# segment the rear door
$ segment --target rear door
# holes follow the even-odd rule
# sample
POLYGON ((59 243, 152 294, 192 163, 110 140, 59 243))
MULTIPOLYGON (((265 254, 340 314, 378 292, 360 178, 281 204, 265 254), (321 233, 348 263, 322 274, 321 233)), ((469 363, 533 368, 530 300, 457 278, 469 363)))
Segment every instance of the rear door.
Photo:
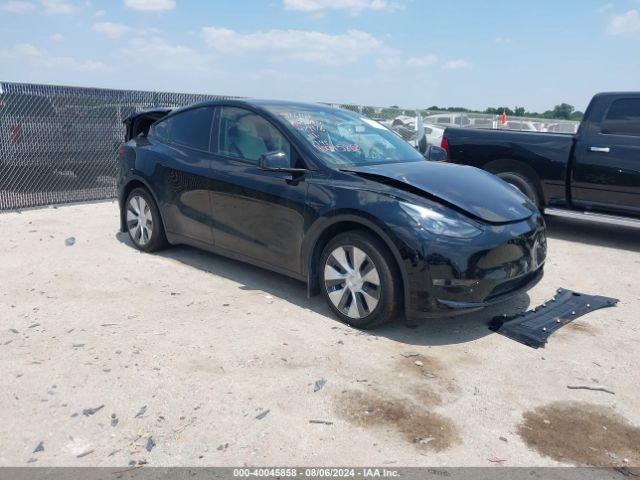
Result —
POLYGON ((287 273, 299 274, 301 270, 300 256, 304 227, 305 204, 308 184, 303 178, 294 180, 289 173, 264 170, 258 167, 259 156, 270 151, 281 151, 287 154, 293 166, 302 167, 295 150, 282 133, 265 118, 247 109, 225 106, 220 109, 217 125, 216 158, 212 165, 212 212, 215 247, 287 273))
POLYGON ((153 162, 147 163, 149 171, 144 173, 149 175, 159 201, 167 231, 177 234, 211 245, 213 240, 210 224, 211 210, 209 189, 211 185, 211 164, 213 157, 209 150, 211 139, 211 130, 215 111, 215 107, 197 107, 173 115, 153 125, 148 136, 151 143, 148 147, 153 153, 153 162))
POLYGON ((604 99, 589 113, 590 117, 603 120, 590 122, 579 136, 575 150, 575 160, 571 185, 572 201, 575 206, 582 208, 604 209, 625 213, 640 214, 640 95, 636 96, 613 97, 609 100, 604 99))

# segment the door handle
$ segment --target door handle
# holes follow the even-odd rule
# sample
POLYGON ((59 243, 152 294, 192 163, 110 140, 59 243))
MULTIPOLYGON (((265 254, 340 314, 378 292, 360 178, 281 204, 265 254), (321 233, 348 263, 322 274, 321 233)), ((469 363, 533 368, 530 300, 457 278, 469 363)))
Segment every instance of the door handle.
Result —
POLYGON ((608 153, 610 152, 610 147, 599 147, 591 146, 590 148, 589 146, 589 151, 593 152, 608 153))

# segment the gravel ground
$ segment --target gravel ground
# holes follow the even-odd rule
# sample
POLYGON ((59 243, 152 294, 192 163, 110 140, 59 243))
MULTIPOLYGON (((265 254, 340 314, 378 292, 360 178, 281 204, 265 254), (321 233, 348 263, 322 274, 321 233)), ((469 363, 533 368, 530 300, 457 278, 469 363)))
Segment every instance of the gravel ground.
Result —
POLYGON ((304 285, 279 275, 187 247, 176 247, 155 255, 139 254, 118 230, 117 204, 106 202, 0 214, 0 268, 0 426, 0 466, 121 466, 133 463, 155 465, 350 465, 433 466, 640 465, 640 375, 637 363, 640 335, 637 312, 640 306, 640 231, 550 219, 549 224, 549 255, 544 280, 528 294, 486 311, 453 319, 416 322, 403 320, 372 332, 361 332, 335 321, 320 297, 306 299, 304 285), (514 313, 548 300, 559 287, 620 298, 619 306, 590 313, 555 333, 545 349, 534 350, 487 330, 486 321, 497 313, 514 313), (567 389, 567 385, 601 387, 613 392, 567 389), (72 247, 64 244, 71 235, 77 239, 72 247))

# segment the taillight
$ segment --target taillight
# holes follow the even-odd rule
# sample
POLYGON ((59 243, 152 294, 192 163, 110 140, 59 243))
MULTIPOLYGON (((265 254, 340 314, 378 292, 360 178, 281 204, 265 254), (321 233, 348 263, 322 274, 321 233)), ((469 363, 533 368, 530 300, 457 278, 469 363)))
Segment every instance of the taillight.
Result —
POLYGON ((448 161, 450 153, 449 150, 448 140, 447 140, 446 136, 443 135, 441 140, 441 144, 440 146, 446 153, 446 158, 443 160, 441 161, 448 161))

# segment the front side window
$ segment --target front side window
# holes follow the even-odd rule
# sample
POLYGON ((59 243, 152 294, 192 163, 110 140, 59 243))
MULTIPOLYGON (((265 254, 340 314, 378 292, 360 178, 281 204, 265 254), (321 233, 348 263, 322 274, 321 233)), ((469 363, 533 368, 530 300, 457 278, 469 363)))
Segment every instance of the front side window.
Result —
POLYGON ((602 133, 616 135, 640 136, 640 98, 630 98, 628 99, 621 99, 614 101, 608 111, 602 126, 602 133))
POLYGON ((284 152, 290 160, 292 160, 290 144, 280 132, 268 121, 261 116, 245 109, 234 107, 223 107, 221 111, 218 146, 218 153, 257 163, 261 155, 270 152, 284 152))
POLYGON ((301 139, 310 145, 322 161, 331 166, 351 166, 418 161, 425 161, 421 154, 393 132, 379 123, 356 113, 330 107, 310 105, 275 105, 266 105, 267 109, 291 125, 301 139))
POLYGON ((154 125, 151 132, 151 135, 166 141, 201 150, 209 150, 210 135, 214 109, 210 107, 200 107, 179 113, 161 121, 154 125))

